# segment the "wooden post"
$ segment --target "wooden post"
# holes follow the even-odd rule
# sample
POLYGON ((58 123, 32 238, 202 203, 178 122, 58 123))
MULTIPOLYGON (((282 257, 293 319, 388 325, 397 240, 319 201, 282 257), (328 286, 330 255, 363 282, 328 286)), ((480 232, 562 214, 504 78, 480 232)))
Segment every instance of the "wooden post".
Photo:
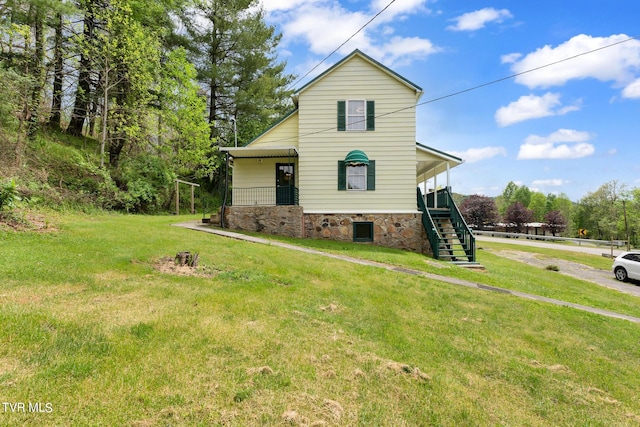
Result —
POLYGON ((176 178, 176 215, 179 215, 179 184, 181 183, 186 184, 191 186, 191 213, 195 215, 195 201, 194 188, 196 187, 200 187, 200 185, 195 183, 184 181, 176 178))
POLYGON ((176 180, 176 215, 179 215, 179 182, 180 181, 176 180))
POLYGON ((195 188, 192 184, 191 186, 191 213, 194 214, 195 214, 194 196, 194 188, 195 188))

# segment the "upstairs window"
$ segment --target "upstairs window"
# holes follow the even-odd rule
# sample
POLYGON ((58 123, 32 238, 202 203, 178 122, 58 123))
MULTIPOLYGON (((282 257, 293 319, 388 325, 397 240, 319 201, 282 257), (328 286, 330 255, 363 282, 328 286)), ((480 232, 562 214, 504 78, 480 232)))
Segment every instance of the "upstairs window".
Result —
POLYGON ((346 129, 350 131, 363 131, 366 129, 365 116, 366 118, 365 104, 365 100, 353 100, 351 101, 347 101, 347 118, 346 129))
POLYGON ((338 101, 337 108, 338 106, 338 126, 337 124, 338 131, 371 131, 375 130, 375 101, 355 100, 347 100, 345 101, 338 101))

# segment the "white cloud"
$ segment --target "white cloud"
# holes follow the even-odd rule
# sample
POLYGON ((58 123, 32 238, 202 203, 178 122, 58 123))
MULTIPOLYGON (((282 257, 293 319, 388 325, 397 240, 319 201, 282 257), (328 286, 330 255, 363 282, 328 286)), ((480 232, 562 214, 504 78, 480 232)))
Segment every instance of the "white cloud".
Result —
POLYGON ((561 129, 545 137, 536 135, 531 135, 525 139, 525 143, 520 148, 517 158, 521 160, 542 159, 575 159, 589 156, 595 154, 595 148, 592 144, 588 143, 592 136, 588 132, 584 132, 568 129, 561 129))
POLYGON ((537 187, 557 187, 562 186, 569 183, 569 181, 561 179, 548 179, 544 180, 535 180, 532 182, 532 186, 537 187))
MULTIPOLYGON (((417 12, 425 12, 430 13, 431 11, 426 6, 427 0, 396 0, 393 4, 387 8, 383 14, 382 13, 378 19, 393 19, 399 15, 413 14, 417 12)), ((389 0, 373 0, 370 6, 370 8, 373 13, 377 13, 385 8, 389 4, 389 0)))
MULTIPOLYGON (((625 41, 631 38, 624 34, 612 35, 608 37, 594 37, 584 34, 580 34, 555 47, 547 45, 525 56, 520 60, 512 63, 511 70, 515 73, 520 73, 556 62, 563 61, 556 64, 524 74, 517 76, 515 81, 530 88, 545 88, 564 85, 570 80, 592 78, 605 82, 613 82, 619 86, 626 86, 636 78, 635 74, 640 67, 640 40, 625 41), (573 59, 564 60, 597 49, 601 49, 596 52, 580 56, 573 59), (620 43, 611 47, 604 48, 615 43, 620 43)), ((502 57, 509 59, 515 57, 510 54, 502 57)))
POLYGON ((454 25, 448 26, 447 29, 455 31, 474 31, 483 28, 487 23, 494 22, 500 23, 507 19, 512 17, 512 14, 506 9, 497 10, 493 8, 485 8, 472 12, 466 13, 453 19, 457 23, 454 25))
POLYGON ((628 98, 640 98, 640 78, 638 78, 630 84, 623 89, 622 93, 623 97, 628 98))
POLYGON ((262 0, 261 3, 263 7, 266 12, 271 12, 283 10, 288 10, 299 7, 304 4, 310 4, 319 2, 319 0, 262 0))
POLYGON ((457 157, 462 158, 465 162, 472 163, 491 158, 501 155, 502 156, 508 156, 505 147, 495 146, 488 146, 490 147, 475 148, 471 148, 465 151, 459 152, 454 151, 450 151, 451 154, 457 157))
MULTIPOLYGON (((303 43, 308 46, 308 51, 316 55, 327 55, 352 36, 388 4, 387 0, 373 0, 368 9, 350 10, 334 0, 276 0, 262 0, 271 20, 278 23, 284 33, 279 49, 289 49, 291 45, 303 43)), ((370 23, 339 50, 338 54, 345 55, 357 48, 370 55, 390 67, 407 64, 416 59, 422 59, 441 50, 427 39, 416 37, 391 37, 399 23, 410 14, 432 13, 426 6, 428 0, 396 0, 391 6, 370 23)))
POLYGON ((393 37, 390 42, 383 45, 378 49, 374 49, 373 54, 378 54, 381 61, 388 64, 403 65, 408 63, 415 59, 424 58, 429 55, 440 51, 440 48, 434 45, 428 40, 417 37, 404 38, 402 37, 393 37))
POLYGON ((527 96, 521 96, 518 100, 498 109, 495 114, 495 120, 500 127, 508 126, 521 121, 550 116, 563 115, 572 111, 579 110, 579 102, 571 106, 561 107, 560 94, 548 92, 542 96, 529 95, 527 96))
POLYGON ((501 58, 501 63, 505 64, 506 63, 514 63, 523 56, 522 55, 521 53, 510 53, 512 54, 502 55, 501 58))

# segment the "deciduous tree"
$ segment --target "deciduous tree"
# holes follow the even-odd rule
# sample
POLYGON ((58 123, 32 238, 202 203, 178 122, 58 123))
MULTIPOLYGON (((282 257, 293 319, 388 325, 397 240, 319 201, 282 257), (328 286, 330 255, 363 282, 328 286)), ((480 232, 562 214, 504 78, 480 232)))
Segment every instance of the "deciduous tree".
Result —
POLYGON ((494 224, 500 221, 500 216, 494 200, 486 196, 480 195, 472 195, 465 199, 459 206, 461 213, 469 225, 473 225, 479 230, 483 230, 485 226, 494 224))
POLYGON ((532 211, 527 208, 520 202, 516 200, 512 205, 508 207, 506 212, 504 216, 504 222, 505 222, 518 233, 521 233, 525 231, 525 224, 529 223, 533 220, 533 215, 532 211))
POLYGON ((567 220, 563 214, 558 210, 554 210, 547 213, 544 218, 544 223, 543 228, 550 231, 553 236, 563 232, 566 228, 567 224, 567 220))

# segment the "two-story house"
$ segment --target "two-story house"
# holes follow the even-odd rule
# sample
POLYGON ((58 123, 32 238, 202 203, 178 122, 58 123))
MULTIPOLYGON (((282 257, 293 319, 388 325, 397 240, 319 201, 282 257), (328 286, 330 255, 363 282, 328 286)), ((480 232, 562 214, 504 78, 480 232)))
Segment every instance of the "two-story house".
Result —
POLYGON ((467 251, 455 253, 453 246, 472 244, 462 231, 449 231, 452 236, 446 237, 447 229, 457 222, 449 212, 457 209, 451 199, 449 189, 449 170, 463 163, 461 159, 416 142, 416 105, 424 92, 421 88, 363 53, 356 50, 294 93, 293 100, 296 108, 244 147, 223 147, 229 166, 233 168, 232 183, 223 208, 223 225, 228 228, 294 236, 366 242, 457 259, 461 256, 471 259, 467 251), (444 174, 445 188, 438 193, 423 197, 417 184, 444 174), (440 215, 447 217, 442 225, 435 217, 440 215))

